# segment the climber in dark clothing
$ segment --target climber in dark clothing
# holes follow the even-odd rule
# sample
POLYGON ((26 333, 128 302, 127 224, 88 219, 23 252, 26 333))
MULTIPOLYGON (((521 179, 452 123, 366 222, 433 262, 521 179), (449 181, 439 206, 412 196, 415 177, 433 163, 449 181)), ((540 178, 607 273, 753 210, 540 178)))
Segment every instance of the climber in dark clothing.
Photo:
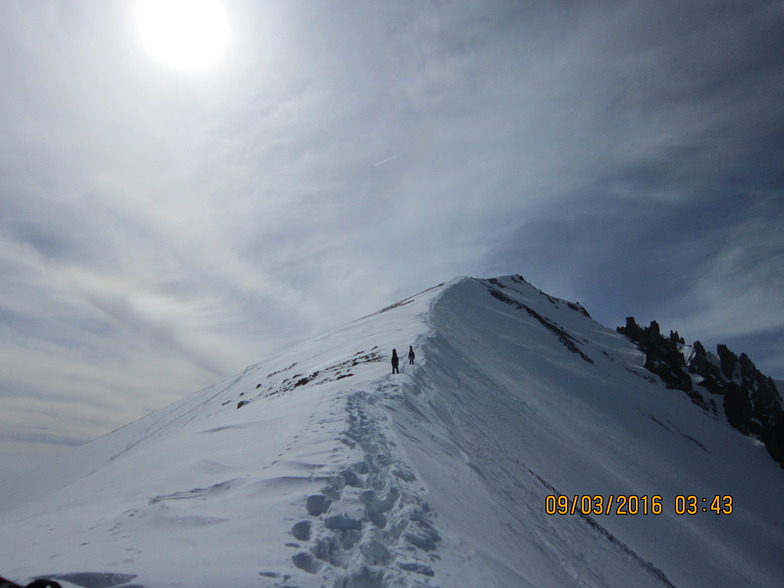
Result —
POLYGON ((391 361, 392 365, 392 374, 399 373, 398 365, 399 367, 399 359, 397 355, 396 349, 393 349, 391 361))
POLYGON ((409 360, 409 364, 412 365, 414 364, 415 354, 413 348, 413 346, 410 346, 408 356, 409 360))

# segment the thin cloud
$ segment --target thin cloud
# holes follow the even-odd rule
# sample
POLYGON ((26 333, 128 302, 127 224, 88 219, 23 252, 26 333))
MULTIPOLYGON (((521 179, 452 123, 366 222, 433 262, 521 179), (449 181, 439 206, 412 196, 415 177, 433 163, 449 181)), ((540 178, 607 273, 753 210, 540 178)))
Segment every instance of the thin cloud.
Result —
POLYGON ((401 153, 399 153, 392 156, 386 158, 374 164, 373 163, 374 167, 384 164, 397 158, 400 157, 401 153))
MULTIPOLYGON (((455 275, 520 273, 552 294, 577 299, 609 327, 629 314, 670 323, 698 338, 729 336, 765 358, 760 366, 782 376, 784 361, 764 351, 781 331, 782 182, 784 119, 775 105, 784 100, 784 12, 778 2, 673 5, 649 1, 581 3, 487 2, 361 3, 226 2, 236 33, 224 63, 201 77, 175 75, 156 66, 143 51, 125 3, 77 1, 0 4, 0 63, 8 79, 0 103, 4 132, 0 139, 0 346, 0 404, 22 396, 69 403, 96 422, 83 435, 99 434, 258 360, 281 347, 321 333, 455 275)), ((13 416, 34 426, 49 408, 27 412, 21 403, 13 416)))

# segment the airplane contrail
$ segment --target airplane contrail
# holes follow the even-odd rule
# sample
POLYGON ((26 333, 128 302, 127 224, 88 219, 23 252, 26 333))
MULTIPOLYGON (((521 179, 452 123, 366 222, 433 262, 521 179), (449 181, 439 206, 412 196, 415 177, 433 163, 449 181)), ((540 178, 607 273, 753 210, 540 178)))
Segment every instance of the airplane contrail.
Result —
POLYGON ((374 164, 374 167, 377 166, 381 165, 395 159, 401 155, 401 152, 397 154, 392 156, 385 159, 374 164))

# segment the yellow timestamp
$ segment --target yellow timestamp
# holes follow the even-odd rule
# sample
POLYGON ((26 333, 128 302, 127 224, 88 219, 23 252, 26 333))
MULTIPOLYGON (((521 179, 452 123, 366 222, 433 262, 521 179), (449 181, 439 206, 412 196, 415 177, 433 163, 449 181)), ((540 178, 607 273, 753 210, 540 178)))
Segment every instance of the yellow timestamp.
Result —
MULTIPOLYGON (((665 499, 660 495, 567 495, 560 494, 545 496, 545 514, 550 515, 662 515, 665 511, 665 499)), ((694 515, 702 513, 713 513, 717 515, 729 515, 733 513, 733 497, 729 495, 717 495, 706 497, 691 495, 676 495, 671 504, 676 515, 694 515)))
POLYGON ((733 497, 730 495, 715 495, 711 497, 701 497, 694 495, 676 495, 674 501, 674 512, 678 515, 693 515, 711 512, 718 515, 729 515, 733 513, 733 497))

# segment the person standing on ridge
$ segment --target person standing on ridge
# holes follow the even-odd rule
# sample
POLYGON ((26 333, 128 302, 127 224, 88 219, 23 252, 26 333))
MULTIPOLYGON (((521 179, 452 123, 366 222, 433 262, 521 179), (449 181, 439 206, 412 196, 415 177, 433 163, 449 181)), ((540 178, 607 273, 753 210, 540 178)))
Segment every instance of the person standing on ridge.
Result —
POLYGON ((397 355, 396 349, 394 349, 393 348, 391 361, 392 365, 392 374, 399 373, 399 359, 397 355))
POLYGON ((413 346, 410 346, 408 356, 410 366, 414 364, 415 354, 414 349, 413 351, 413 346))

